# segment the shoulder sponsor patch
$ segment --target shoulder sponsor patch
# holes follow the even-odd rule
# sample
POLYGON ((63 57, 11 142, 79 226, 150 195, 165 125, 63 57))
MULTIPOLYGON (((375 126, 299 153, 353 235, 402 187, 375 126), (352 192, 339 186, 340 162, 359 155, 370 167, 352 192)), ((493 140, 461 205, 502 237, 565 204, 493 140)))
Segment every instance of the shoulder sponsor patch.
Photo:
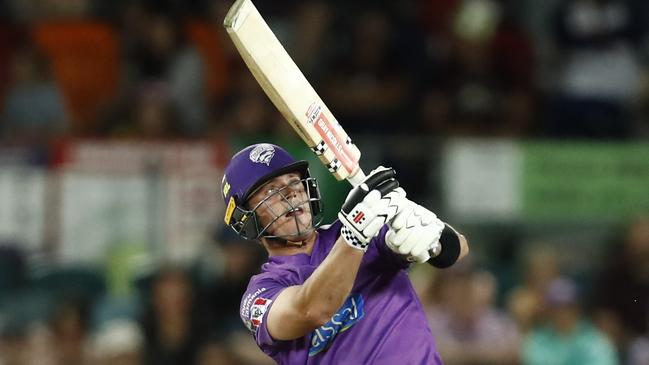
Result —
POLYGON ((268 309, 273 300, 270 299, 258 297, 253 303, 250 310, 250 314, 249 323, 247 323, 248 327, 251 331, 256 332, 257 328, 261 325, 263 321, 263 317, 265 313, 268 309))
POLYGON ((248 292, 243 298, 241 303, 240 314, 241 318, 248 329, 255 333, 257 327, 260 325, 263 319, 263 315, 272 301, 272 300, 265 298, 259 296, 266 291, 265 286, 252 292, 248 292), (253 319, 255 320, 253 324, 253 319))

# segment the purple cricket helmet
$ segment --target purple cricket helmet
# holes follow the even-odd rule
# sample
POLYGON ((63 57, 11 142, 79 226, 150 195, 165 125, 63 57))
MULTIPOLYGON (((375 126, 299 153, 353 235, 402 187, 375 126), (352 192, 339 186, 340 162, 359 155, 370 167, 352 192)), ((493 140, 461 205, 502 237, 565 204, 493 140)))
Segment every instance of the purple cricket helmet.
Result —
POLYGON ((305 181, 305 187, 310 199, 312 216, 319 216, 322 212, 319 189, 316 180, 311 178, 308 168, 308 162, 304 160, 296 160, 286 151, 277 145, 266 143, 259 143, 247 147, 235 154, 231 159, 225 170, 222 182, 222 192, 226 208, 224 220, 226 224, 233 228, 236 233, 247 239, 257 239, 265 233, 258 220, 255 212, 252 208, 247 206, 247 201, 255 191, 271 179, 290 172, 298 172, 305 181))

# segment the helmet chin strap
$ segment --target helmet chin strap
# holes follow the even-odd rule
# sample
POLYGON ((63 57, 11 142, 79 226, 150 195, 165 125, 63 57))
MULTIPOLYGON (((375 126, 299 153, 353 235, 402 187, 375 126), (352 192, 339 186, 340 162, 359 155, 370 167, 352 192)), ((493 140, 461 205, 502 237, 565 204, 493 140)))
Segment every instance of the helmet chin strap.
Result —
MULTIPOLYGON (((293 247, 300 248, 306 245, 306 241, 309 237, 308 235, 305 239, 298 241, 294 241, 287 239, 287 237, 298 236, 303 236, 308 232, 299 231, 303 234, 298 234, 287 236, 271 236, 273 235, 265 236, 260 236, 267 240, 271 243, 276 244, 287 247, 293 247), (301 244, 296 244, 299 242, 301 244)), ((316 230, 312 227, 306 230, 312 233, 316 230)))
POLYGON ((267 237, 269 238, 263 237, 267 240, 273 244, 288 247, 295 247, 300 248, 304 246, 304 240, 303 242, 302 240, 300 245, 295 244, 295 242, 289 241, 283 238, 277 237, 267 237))

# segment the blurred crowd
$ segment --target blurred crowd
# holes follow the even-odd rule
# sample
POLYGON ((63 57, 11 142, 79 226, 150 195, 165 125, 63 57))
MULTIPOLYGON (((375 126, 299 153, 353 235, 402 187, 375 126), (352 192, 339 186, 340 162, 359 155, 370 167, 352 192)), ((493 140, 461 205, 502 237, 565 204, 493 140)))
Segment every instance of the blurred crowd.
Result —
POLYGON ((51 365, 113 364, 118 365, 141 364, 199 364, 206 365, 273 364, 272 360, 257 349, 253 339, 239 319, 239 301, 250 277, 258 271, 264 257, 261 248, 240 239, 229 230, 216 233, 212 246, 205 250, 203 261, 184 264, 169 262, 149 266, 139 264, 139 269, 130 273, 127 267, 134 257, 123 256, 121 260, 114 260, 104 267, 56 266, 36 269, 27 267, 25 255, 17 248, 5 245, 0 250, 1 274, 0 293, 0 364, 51 365))
MULTIPOLYGON (((166 263, 151 266, 143 265, 129 274, 124 261, 115 260, 103 269, 78 267, 28 268, 20 250, 3 244, 0 256, 0 364, 78 365, 93 364, 147 364, 258 365, 273 364, 272 360, 256 348, 253 338, 239 318, 240 297, 251 275, 257 273, 266 255, 259 245, 241 240, 227 229, 215 234, 213 243, 200 260, 189 265, 166 263)), ((548 365, 615 364, 649 365, 649 217, 634 219, 616 239, 601 269, 588 277, 577 276, 571 262, 561 251, 567 248, 549 244, 517 242, 508 279, 502 276, 503 267, 496 268, 476 254, 447 270, 437 270, 427 265, 415 266, 411 274, 444 362, 451 365, 494 364, 548 365)))
MULTIPOLYGON (((647 115, 649 48, 647 2, 640 0, 553 0, 544 2, 496 0, 426 0, 355 2, 282 0, 257 4, 284 45, 336 115, 351 132, 390 132, 427 134, 431 136, 490 136, 568 138, 636 138, 648 135, 647 115)), ((221 26, 231 0, 132 0, 110 1, 101 0, 21 1, 0 1, 0 89, 2 132, 5 139, 36 141, 53 137, 208 138, 212 136, 287 134, 286 127, 246 69, 221 26)))
MULTIPOLYGON (((493 0, 313 1, 280 0, 255 2, 288 51, 351 135, 396 133, 432 137, 470 137, 640 139, 649 135, 649 3, 642 0, 493 0)), ((0 0, 0 136, 3 144, 40 146, 62 138, 165 140, 264 138, 271 136, 294 136, 242 63, 221 25, 232 0, 0 0)), ((158 265, 135 275, 125 275, 118 265, 99 272, 90 268, 29 268, 20 246, 0 244, 0 364, 221 364, 264 365, 271 360, 259 352, 238 318, 239 301, 249 277, 257 271, 264 258, 260 248, 218 231, 202 262, 190 266, 158 265)), ((592 277, 575 277, 560 248, 542 244, 524 245, 512 254, 508 286, 495 269, 475 258, 445 272, 419 267, 412 273, 446 364, 649 364, 649 219, 632 221, 612 245, 603 268, 592 277)))
POLYGON ((590 278, 579 278, 559 247, 541 243, 526 246, 516 253, 519 266, 512 286, 506 290, 499 288, 498 270, 490 270, 471 259, 448 270, 436 272, 433 280, 429 280, 431 272, 426 272, 419 286, 430 323, 443 359, 447 364, 525 364, 536 365, 561 364, 649 364, 649 218, 640 218, 630 224, 607 255, 605 265, 590 278))

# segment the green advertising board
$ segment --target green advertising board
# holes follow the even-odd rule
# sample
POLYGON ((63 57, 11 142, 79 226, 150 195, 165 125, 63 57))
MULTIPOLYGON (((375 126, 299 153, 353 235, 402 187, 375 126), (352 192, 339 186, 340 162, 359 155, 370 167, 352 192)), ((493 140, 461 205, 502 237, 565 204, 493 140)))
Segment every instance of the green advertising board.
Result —
POLYGON ((573 220, 596 219, 622 219, 641 214, 649 214, 649 144, 643 143, 531 142, 522 144, 521 183, 521 200, 522 216, 529 219, 562 219, 573 220))

